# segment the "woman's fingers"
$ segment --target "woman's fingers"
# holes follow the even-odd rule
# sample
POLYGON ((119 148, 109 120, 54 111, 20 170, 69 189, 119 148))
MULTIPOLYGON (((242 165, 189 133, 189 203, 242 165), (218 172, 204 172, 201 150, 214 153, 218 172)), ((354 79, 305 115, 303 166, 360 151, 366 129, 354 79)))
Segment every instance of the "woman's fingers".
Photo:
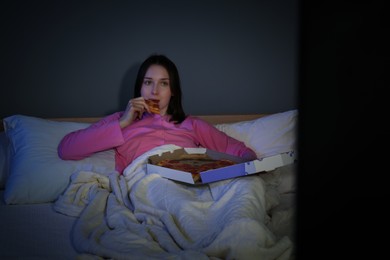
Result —
POLYGON ((136 118, 141 118, 144 112, 146 111, 150 113, 150 109, 148 105, 146 103, 144 98, 142 97, 137 97, 139 98, 130 99, 122 116, 120 120, 120 124, 122 128, 127 126, 131 124, 136 118))
POLYGON ((146 105, 142 97, 140 98, 130 99, 123 114, 121 118, 120 119, 120 124, 122 128, 127 126, 131 124, 136 118, 141 118, 145 108, 143 107, 146 105))
POLYGON ((130 110, 133 109, 133 111, 138 113, 140 117, 145 111, 151 112, 149 110, 149 108, 146 104, 144 99, 142 98, 138 98, 130 100, 130 110))

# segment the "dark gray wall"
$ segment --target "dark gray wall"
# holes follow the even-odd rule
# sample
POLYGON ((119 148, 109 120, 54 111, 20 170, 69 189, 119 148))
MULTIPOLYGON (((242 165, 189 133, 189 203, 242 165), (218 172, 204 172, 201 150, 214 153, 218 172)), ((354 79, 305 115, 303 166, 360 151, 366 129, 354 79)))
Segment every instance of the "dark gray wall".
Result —
POLYGON ((133 91, 133 84, 138 67, 145 58, 154 52, 166 54, 177 64, 181 76, 184 95, 183 100, 185 111, 190 114, 259 113, 272 113, 297 108, 298 38, 298 0, 252 1, 97 1, 1 1, 2 32, 1 51, 1 80, 0 117, 18 113, 45 117, 66 116, 102 116, 124 108, 133 91))

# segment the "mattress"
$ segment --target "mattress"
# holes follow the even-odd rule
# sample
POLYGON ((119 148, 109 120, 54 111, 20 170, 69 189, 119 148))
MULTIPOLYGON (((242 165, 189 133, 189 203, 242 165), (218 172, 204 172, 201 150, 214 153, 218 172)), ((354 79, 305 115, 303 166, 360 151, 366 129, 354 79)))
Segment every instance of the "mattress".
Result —
POLYGON ((76 218, 56 213, 52 207, 52 203, 17 205, 5 205, 3 197, 5 191, 1 189, 0 194, 0 252, 0 259, 65 259, 63 260, 76 259, 77 254, 71 244, 70 233, 76 218))

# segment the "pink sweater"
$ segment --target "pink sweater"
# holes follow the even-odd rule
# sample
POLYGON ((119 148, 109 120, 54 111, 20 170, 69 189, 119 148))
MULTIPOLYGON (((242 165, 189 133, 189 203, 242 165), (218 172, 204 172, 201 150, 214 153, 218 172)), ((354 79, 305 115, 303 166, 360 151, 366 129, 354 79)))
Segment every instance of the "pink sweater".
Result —
POLYGON ((114 148, 115 150, 115 161, 116 169, 120 174, 136 158, 151 149, 164 144, 173 144, 182 147, 202 147, 221 152, 250 159, 255 159, 256 155, 250 148, 246 147, 244 143, 230 137, 217 129, 212 125, 198 118, 190 116, 185 119, 181 124, 176 124, 168 121, 169 116, 163 116, 152 114, 144 114, 143 118, 134 122, 126 128, 120 129, 119 120, 123 112, 117 112, 104 118, 98 122, 86 128, 72 132, 66 135, 59 144, 58 151, 59 157, 66 160, 79 160, 89 156, 97 152, 114 148))

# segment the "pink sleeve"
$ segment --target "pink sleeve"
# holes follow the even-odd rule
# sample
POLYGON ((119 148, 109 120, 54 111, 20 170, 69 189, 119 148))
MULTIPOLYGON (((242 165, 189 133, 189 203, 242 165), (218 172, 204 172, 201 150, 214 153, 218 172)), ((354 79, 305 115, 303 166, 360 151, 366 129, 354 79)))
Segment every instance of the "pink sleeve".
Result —
POLYGON ((196 135, 201 146, 213 150, 217 151, 222 152, 236 156, 242 157, 249 160, 253 160, 257 158, 256 153, 242 142, 229 136, 223 132, 219 130, 212 125, 200 119, 196 118, 192 118, 193 122, 193 128, 196 135))
POLYGON ((77 130, 66 135, 59 144, 58 149, 58 154, 61 159, 70 160, 79 160, 87 157, 97 152, 113 148, 123 143, 124 141, 121 129, 119 123, 119 119, 122 112, 118 112, 104 118, 84 129, 77 130))

